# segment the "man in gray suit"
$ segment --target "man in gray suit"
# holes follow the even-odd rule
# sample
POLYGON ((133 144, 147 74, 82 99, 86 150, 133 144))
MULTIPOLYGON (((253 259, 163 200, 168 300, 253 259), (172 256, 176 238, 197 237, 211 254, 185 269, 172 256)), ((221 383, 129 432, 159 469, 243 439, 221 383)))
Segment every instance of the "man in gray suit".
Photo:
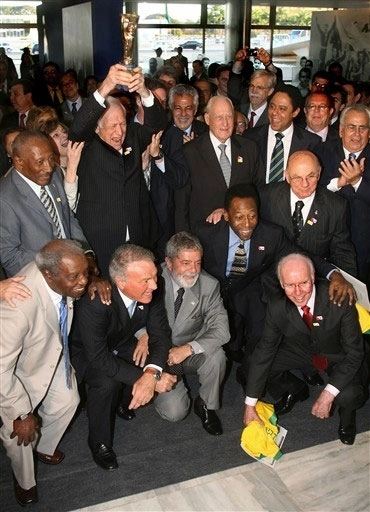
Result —
POLYGON ((74 371, 69 363, 68 351, 62 348, 72 321, 73 307, 73 300, 81 296, 85 290, 88 273, 88 263, 83 250, 77 242, 66 240, 54 240, 41 249, 37 254, 35 260, 24 267, 21 274, 25 277, 24 282, 33 295, 25 300, 14 299, 17 307, 13 307, 5 301, 1 301, 0 320, 2 331, 0 350, 0 370, 1 390, 0 395, 2 426, 0 430, 0 436, 11 462, 14 475, 14 493, 19 504, 24 505, 37 502, 37 490, 34 469, 34 459, 33 448, 40 462, 54 465, 62 462, 64 455, 57 447, 60 440, 72 418, 79 402, 79 398, 74 371), (65 339, 62 334, 62 324, 65 328, 65 339), (38 408, 37 417, 34 411, 38 408))
MULTIPOLYGON (((19 134, 13 143, 14 159, 14 166, 0 184, 0 234, 1 238, 0 253, 1 264, 9 278, 14 275, 24 266, 33 260, 37 251, 51 240, 58 238, 69 238, 79 240, 83 245, 84 249, 88 250, 89 246, 78 222, 69 208, 62 181, 62 176, 55 170, 55 155, 49 137, 39 132, 30 132, 26 131, 19 134), (49 204, 49 211, 42 202, 41 194, 44 189, 47 193, 49 204), (50 201, 57 218, 52 219, 50 201)), ((89 258, 93 265, 93 257, 89 258)))
MULTIPOLYGON (((166 246, 166 259, 162 269, 165 282, 165 304, 172 333, 173 348, 170 349, 168 358, 169 372, 188 374, 197 374, 200 382, 199 396, 195 399, 194 408, 195 412, 201 419, 203 427, 210 435, 221 435, 223 431, 221 423, 215 411, 220 407, 220 386, 225 373, 226 359, 222 347, 230 338, 227 315, 222 302, 218 281, 200 268, 203 250, 198 238, 188 232, 179 232, 171 237, 166 246)), ((158 411, 164 409, 181 419, 189 411, 190 401, 184 382, 180 380, 176 386, 176 393, 163 393, 157 397, 155 404, 158 411)))

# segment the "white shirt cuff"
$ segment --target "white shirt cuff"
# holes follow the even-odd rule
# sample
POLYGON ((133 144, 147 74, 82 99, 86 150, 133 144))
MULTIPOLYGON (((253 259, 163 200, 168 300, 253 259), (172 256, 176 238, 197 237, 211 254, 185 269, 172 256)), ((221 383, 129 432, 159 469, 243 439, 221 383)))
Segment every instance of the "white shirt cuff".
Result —
POLYGON ((154 105, 154 97, 153 93, 149 90, 149 97, 143 98, 145 97, 141 97, 141 100, 144 107, 150 107, 154 105))
POLYGON ((102 107, 106 108, 105 103, 105 99, 96 89, 93 94, 96 100, 102 107))
POLYGON ((324 389, 334 396, 336 397, 340 392, 337 388, 330 384, 327 384, 324 389))
POLYGON ((246 396, 245 401, 245 405, 253 406, 257 406, 256 405, 258 401, 258 399, 256 398, 254 398, 246 396))

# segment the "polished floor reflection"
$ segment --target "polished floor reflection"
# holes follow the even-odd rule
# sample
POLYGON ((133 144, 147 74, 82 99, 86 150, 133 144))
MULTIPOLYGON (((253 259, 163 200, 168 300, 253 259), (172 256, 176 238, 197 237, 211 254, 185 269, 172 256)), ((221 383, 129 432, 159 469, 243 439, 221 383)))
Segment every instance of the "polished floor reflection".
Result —
POLYGON ((257 462, 188 481, 78 510, 73 512, 124 511, 169 511, 238 511, 253 512, 262 511, 285 512, 367 512, 370 508, 370 476, 369 472, 370 452, 370 432, 365 432, 357 435, 355 444, 347 447, 336 440, 331 442, 284 455, 273 469, 257 462))

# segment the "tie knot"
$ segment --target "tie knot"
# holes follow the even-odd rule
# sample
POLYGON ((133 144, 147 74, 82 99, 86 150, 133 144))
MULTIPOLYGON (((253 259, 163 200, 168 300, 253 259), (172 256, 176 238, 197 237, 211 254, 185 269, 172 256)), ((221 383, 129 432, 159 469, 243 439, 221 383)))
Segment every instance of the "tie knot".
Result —
POLYGON ((352 153, 349 153, 349 160, 357 159, 356 158, 356 154, 352 153))
POLYGON ((180 300, 183 297, 185 290, 183 287, 181 287, 178 289, 177 296, 180 300))
POLYGON ((302 307, 301 308, 304 314, 308 314, 310 311, 310 307, 306 305, 302 307))
POLYGON ((218 146, 221 152, 221 153, 225 154, 226 146, 226 144, 221 144, 218 146))
POLYGON ((296 202, 295 205, 295 206, 297 210, 301 210, 304 206, 304 202, 300 200, 296 202))
POLYGON ((279 132, 275 134, 276 139, 277 141, 281 141, 284 136, 282 133, 279 132))

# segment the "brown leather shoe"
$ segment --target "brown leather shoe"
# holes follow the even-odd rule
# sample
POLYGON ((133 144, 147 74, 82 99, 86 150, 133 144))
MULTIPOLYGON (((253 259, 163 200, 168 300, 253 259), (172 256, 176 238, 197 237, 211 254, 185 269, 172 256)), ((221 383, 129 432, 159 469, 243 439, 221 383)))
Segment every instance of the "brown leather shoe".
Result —
POLYGON ((35 486, 27 490, 23 489, 18 483, 13 473, 14 485, 14 489, 15 497, 17 501, 21 506, 25 506, 33 503, 37 503, 38 499, 37 486, 35 486))
POLYGON ((55 465, 56 465, 62 462, 66 454, 56 449, 53 455, 49 455, 38 452, 37 453, 38 460, 46 464, 55 465))

